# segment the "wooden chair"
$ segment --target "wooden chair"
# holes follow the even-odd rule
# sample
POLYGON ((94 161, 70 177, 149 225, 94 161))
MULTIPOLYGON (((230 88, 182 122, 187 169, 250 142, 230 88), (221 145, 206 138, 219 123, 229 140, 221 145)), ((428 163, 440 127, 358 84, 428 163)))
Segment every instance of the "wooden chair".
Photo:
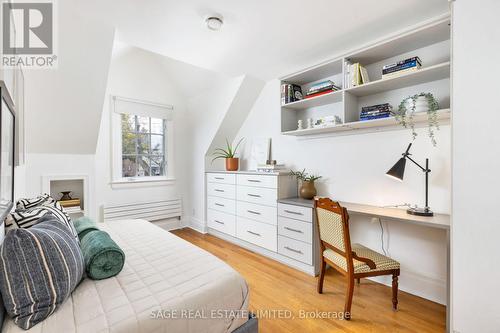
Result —
POLYGON ((392 298, 393 310, 397 309, 398 276, 400 275, 400 264, 396 261, 359 244, 351 244, 350 238, 348 221, 349 217, 346 209, 340 206, 340 204, 327 198, 317 198, 315 201, 315 210, 319 236, 320 240, 320 248, 321 268, 317 288, 318 293, 322 294, 326 262, 327 263, 342 274, 347 277, 347 290, 344 311, 344 316, 348 321, 351 317, 351 309, 354 285, 354 279, 360 282, 360 278, 385 275, 392 275, 392 298))

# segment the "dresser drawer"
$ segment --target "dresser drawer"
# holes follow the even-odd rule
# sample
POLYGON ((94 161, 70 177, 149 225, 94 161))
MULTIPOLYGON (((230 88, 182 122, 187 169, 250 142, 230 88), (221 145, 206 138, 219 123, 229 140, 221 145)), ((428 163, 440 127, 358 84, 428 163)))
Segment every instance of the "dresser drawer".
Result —
POLYGON ((242 201, 238 201, 236 205, 237 209, 236 210, 238 216, 259 221, 268 224, 277 225, 277 208, 275 207, 261 205, 242 201))
POLYGON ((272 225, 251 220, 240 217, 237 217, 237 221, 236 236, 241 239, 272 251, 277 252, 277 227, 272 225))
POLYGON ((313 224, 311 223, 301 221, 279 216, 278 219, 278 234, 284 236, 307 243, 312 244, 313 230, 313 224))
POLYGON ((299 241, 282 236, 278 236, 278 253, 289 257, 296 260, 303 262, 307 264, 312 265, 312 245, 299 241))
POLYGON ((235 199, 229 199, 211 196, 207 196, 207 208, 210 209, 223 212, 234 215, 236 214, 236 203, 235 199))
POLYGON ((263 188, 253 187, 247 186, 243 186, 237 185, 237 200, 242 201, 260 204, 270 206, 277 207, 277 189, 263 188))
POLYGON ((261 175, 241 174, 237 174, 237 185, 269 188, 278 189, 278 177, 273 175, 261 175))
POLYGON ((279 202, 278 207, 278 215, 294 219, 302 220, 303 221, 312 223, 313 219, 313 209, 311 208, 301 206, 284 204, 279 202))
POLYGON ((230 199, 235 199, 236 197, 236 186, 234 185, 225 184, 211 183, 207 183, 207 195, 212 196, 220 197, 230 199))
POLYGON ((207 180, 207 182, 215 183, 230 184, 236 184, 236 174, 216 173, 208 173, 206 174, 207 180))
POLYGON ((235 237, 236 233, 236 216, 213 210, 209 209, 207 211, 207 223, 208 227, 230 235, 235 237))

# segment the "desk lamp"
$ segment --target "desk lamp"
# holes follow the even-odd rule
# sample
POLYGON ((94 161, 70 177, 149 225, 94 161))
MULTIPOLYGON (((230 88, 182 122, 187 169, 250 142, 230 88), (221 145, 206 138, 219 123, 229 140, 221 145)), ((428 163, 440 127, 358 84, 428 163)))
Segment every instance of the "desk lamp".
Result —
POLYGON ((429 168, 429 160, 430 159, 426 158, 425 168, 423 167, 410 157, 411 155, 409 151, 413 143, 410 143, 406 151, 402 155, 403 157, 398 160, 395 165, 385 174, 390 177, 398 180, 403 181, 404 174, 406 162, 407 158, 409 160, 419 167, 425 174, 425 208, 419 208, 417 207, 413 208, 409 208, 407 211, 408 214, 420 216, 433 216, 433 213, 430 209, 428 203, 428 182, 429 174, 431 171, 429 168))

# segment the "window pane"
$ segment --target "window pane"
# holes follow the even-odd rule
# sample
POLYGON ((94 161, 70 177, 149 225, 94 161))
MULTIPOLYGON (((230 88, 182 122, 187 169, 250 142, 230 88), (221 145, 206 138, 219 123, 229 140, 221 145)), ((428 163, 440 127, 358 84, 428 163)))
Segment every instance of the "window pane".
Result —
POLYGON ((164 156, 158 155, 152 155, 151 158, 151 175, 154 176, 164 176, 165 174, 164 156))
POLYGON ((136 158, 135 156, 123 156, 122 159, 122 177, 134 177, 137 175, 136 158))
POLYGON ((150 169, 151 161, 149 157, 150 156, 138 156, 138 168, 137 175, 140 176, 150 176, 150 169))
POLYGON ((150 118, 146 117, 137 116, 137 127, 136 131, 139 133, 146 133, 150 132, 150 126, 149 124, 150 118))
POLYGON ((135 128, 135 116, 128 114, 121 114, 121 118, 122 132, 134 132, 135 128))
POLYGON ((164 138, 163 135, 151 135, 151 154, 159 155, 163 155, 164 153, 164 148, 163 150, 164 141, 163 143, 164 138))
POLYGON ((127 155, 129 155, 136 154, 136 144, 137 134, 130 132, 123 131, 122 134, 122 154, 127 155))
POLYGON ((164 134, 164 120, 162 119, 155 118, 151 118, 151 133, 158 134, 164 134))
POLYGON ((137 134, 137 153, 140 154, 149 154, 150 152, 150 135, 146 134, 137 134))

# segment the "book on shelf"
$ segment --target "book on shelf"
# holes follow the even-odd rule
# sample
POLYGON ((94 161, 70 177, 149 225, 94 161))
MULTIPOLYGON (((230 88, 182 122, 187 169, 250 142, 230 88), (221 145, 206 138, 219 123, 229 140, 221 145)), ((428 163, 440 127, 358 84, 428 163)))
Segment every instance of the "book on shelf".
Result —
POLYGON ((402 60, 398 62, 386 65, 382 67, 382 79, 391 78, 405 74, 417 71, 422 66, 422 62, 418 56, 417 56, 402 60))
POLYGON ((77 206, 79 207, 81 203, 81 200, 77 198, 73 198, 75 199, 65 200, 59 200, 59 204, 63 207, 67 208, 68 207, 73 207, 77 206))
POLYGON ((260 172, 270 172, 268 173, 275 172, 286 169, 284 164, 259 164, 257 167, 257 171, 260 172))
POLYGON ((385 113, 383 114, 371 116, 360 116, 360 121, 372 120, 379 119, 387 118, 391 117, 391 114, 389 113, 385 113))
POLYGON ((346 61, 344 72, 345 74, 344 80, 345 84, 345 88, 350 88, 364 84, 370 82, 369 78, 368 73, 365 67, 360 64, 359 62, 355 63, 350 63, 352 62, 346 61))
POLYGON ((331 93, 335 91, 337 91, 338 90, 329 89, 328 90, 324 90, 319 92, 308 95, 306 95, 305 99, 307 99, 323 95, 331 93))
POLYGON ((82 212, 82 210, 80 206, 76 206, 72 207, 64 207, 64 211, 67 213, 78 213, 82 212))
POLYGON ((294 84, 288 84, 286 83, 281 85, 281 105, 285 105, 289 103, 295 102, 303 99, 302 89, 301 86, 294 84))
POLYGON ((362 107, 360 114, 360 119, 361 121, 366 120, 368 120, 384 118, 390 117, 392 114, 392 106, 388 103, 382 103, 384 104, 379 104, 370 106, 362 107))
POLYGON ((421 67, 422 63, 419 57, 417 56, 413 57, 391 64, 385 65, 384 65, 382 69, 384 70, 403 65, 407 63, 414 62, 414 61, 418 63, 421 67))
POLYGON ((415 67, 403 69, 398 71, 382 75, 382 79, 392 78, 401 76, 407 74, 417 72, 420 68, 420 66, 416 67, 415 67))
POLYGON ((308 90, 306 94, 305 98, 309 98, 317 96, 325 92, 327 93, 339 90, 341 89, 331 80, 327 80, 317 83, 313 84, 308 90))

